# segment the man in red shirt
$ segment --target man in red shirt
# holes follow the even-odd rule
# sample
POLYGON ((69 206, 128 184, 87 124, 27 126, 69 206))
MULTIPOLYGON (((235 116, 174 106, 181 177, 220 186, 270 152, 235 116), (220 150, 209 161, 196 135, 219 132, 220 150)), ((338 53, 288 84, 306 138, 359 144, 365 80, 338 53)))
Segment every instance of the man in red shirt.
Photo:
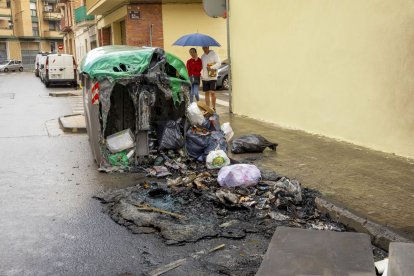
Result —
POLYGON ((199 91, 200 81, 202 66, 202 62, 200 58, 198 58, 197 52, 195 48, 191 48, 189 51, 191 58, 187 61, 186 65, 190 79, 191 83, 190 101, 192 104, 193 100, 193 99, 195 95, 196 101, 199 101, 199 91))

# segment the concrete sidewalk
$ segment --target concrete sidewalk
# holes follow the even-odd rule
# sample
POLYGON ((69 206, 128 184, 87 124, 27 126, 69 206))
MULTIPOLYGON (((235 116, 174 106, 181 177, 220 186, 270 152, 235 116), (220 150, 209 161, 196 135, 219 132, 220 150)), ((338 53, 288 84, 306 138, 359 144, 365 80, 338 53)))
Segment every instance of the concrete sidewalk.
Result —
POLYGON ((303 186, 317 189, 328 199, 341 205, 355 213, 376 222, 387 226, 414 241, 414 160, 402 158, 391 154, 387 154, 327 138, 309 134, 305 132, 281 128, 274 125, 243 117, 228 114, 228 107, 218 104, 217 109, 221 117, 221 123, 229 121, 235 132, 235 136, 251 133, 261 134, 269 140, 280 144, 277 151, 273 152, 267 149, 263 154, 252 154, 232 155, 236 159, 243 159, 249 157, 257 157, 256 163, 261 166, 272 169, 280 173, 299 180, 303 186))

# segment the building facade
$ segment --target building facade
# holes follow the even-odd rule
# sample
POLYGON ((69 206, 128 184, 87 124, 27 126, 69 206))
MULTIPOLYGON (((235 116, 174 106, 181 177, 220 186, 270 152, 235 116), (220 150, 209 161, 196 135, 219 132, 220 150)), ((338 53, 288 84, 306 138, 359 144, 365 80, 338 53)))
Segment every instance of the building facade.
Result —
POLYGON ((235 113, 270 122, 286 127, 335 138, 370 148, 403 156, 414 158, 414 92, 414 54, 413 47, 414 27, 414 2, 410 0, 397 0, 393 1, 377 0, 364 1, 356 0, 311 1, 305 0, 286 1, 278 0, 262 0, 259 4, 253 0, 230 1, 230 35, 232 70, 233 98, 233 109, 235 113))
MULTIPOLYGON (((98 45, 102 46, 109 45, 122 45, 160 47, 176 55, 180 58, 185 61, 189 58, 188 47, 182 47, 172 46, 175 40, 183 35, 197 32, 209 35, 215 38, 219 41, 222 47, 213 49, 217 51, 221 59, 227 59, 226 19, 220 18, 210 18, 204 12, 201 0, 162 1, 138 1, 104 0, 86 0, 87 13, 92 14, 97 16, 96 28, 98 39, 98 45)), ((201 49, 198 49, 199 54, 202 54, 201 49)))
POLYGON ((60 26, 61 14, 57 7, 57 0, 0 0, 0 62, 6 59, 14 59, 21 60, 26 68, 34 68, 34 62, 36 54, 40 52, 59 52, 59 46, 63 43, 60 31, 60 26))
POLYGON ((97 47, 96 25, 95 16, 93 15, 87 15, 85 0, 60 0, 59 6, 62 14, 61 26, 64 43, 64 52, 68 54, 74 55, 78 65, 82 59, 89 50, 97 47))

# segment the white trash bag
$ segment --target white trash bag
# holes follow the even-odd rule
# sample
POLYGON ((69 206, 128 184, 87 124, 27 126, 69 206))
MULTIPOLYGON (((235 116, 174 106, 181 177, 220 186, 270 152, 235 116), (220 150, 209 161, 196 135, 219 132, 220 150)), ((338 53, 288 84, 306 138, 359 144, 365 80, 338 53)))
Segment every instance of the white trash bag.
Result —
POLYGON ((230 160, 227 155, 223 150, 213 150, 215 151, 210 151, 206 159, 206 165, 208 169, 217 169, 230 165, 230 160))
POLYGON ((234 132, 229 122, 228 122, 221 124, 221 130, 224 132, 226 140, 229 142, 232 138, 234 136, 234 132))
POLYGON ((202 125, 205 120, 205 118, 202 113, 196 102, 192 102, 187 109, 187 117, 192 125, 198 126, 202 125))
POLYGON ((223 187, 236 187, 240 186, 244 187, 253 186, 257 184, 261 178, 261 173, 259 169, 255 165, 247 164, 236 164, 221 168, 218 175, 218 183, 223 187))

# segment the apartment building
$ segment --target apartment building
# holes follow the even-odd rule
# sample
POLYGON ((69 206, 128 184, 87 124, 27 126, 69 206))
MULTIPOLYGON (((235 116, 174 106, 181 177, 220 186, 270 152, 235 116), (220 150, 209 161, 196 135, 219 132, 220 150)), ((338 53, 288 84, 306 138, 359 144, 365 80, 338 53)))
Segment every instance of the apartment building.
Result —
MULTIPOLYGON (((183 60, 189 59, 188 47, 183 47, 171 46, 175 41, 183 35, 197 32, 209 35, 215 38, 223 46, 214 49, 218 54, 222 60, 227 59, 227 43, 226 20, 222 18, 211 18, 204 12, 202 0, 185 0, 163 1, 141 0, 85 0, 88 14, 97 16, 96 22, 99 46, 112 45, 122 45, 162 47, 167 51, 176 55, 183 60)), ((199 49, 200 56, 202 54, 201 49, 199 49)))
POLYGON ((34 67, 35 55, 39 52, 58 52, 63 46, 62 36, 60 32, 60 21, 62 16, 57 7, 58 0, 0 0, 0 61, 7 59, 16 59, 21 60, 26 68, 34 67))
POLYGON ((85 0, 59 0, 59 7, 63 16, 61 23, 61 27, 64 43, 64 51, 65 53, 74 55, 78 65, 82 59, 90 49, 97 48, 96 24, 95 15, 87 15, 86 5, 85 0))

